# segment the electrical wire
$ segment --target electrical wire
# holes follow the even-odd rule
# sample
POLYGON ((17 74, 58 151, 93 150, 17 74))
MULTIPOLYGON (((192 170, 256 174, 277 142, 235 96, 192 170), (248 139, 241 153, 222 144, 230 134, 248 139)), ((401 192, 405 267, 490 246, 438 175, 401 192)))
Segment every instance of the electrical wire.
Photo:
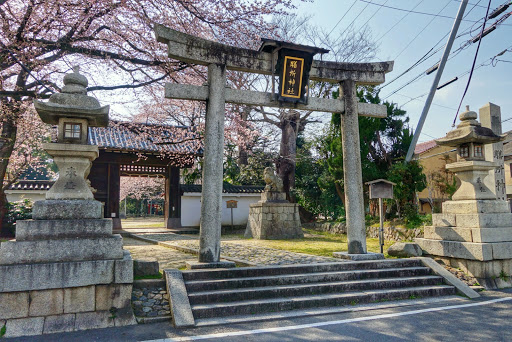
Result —
MULTIPOLYGON (((418 37, 436 18, 437 17, 433 17, 416 35, 398 54, 394 59, 395 60, 414 42, 418 37)), ((437 13, 439 14, 451 3, 449 2, 445 3, 447 4, 437 13)))
MULTIPOLYGON (((493 62, 495 61, 503 61, 495 58, 499 56, 500 56, 507 52, 512 51, 512 46, 509 47, 498 54, 486 60, 474 68, 474 70, 477 70, 482 67, 491 65, 494 67, 498 64, 493 62)), ((397 93, 395 94, 409 98, 410 100, 402 104, 400 107, 401 108, 410 102, 414 100, 417 100, 422 97, 428 94, 428 92, 422 94, 415 97, 411 97, 403 94, 397 93)), ((471 72, 471 69, 468 69, 468 70, 454 77, 461 79, 459 78, 463 77, 471 72)), ((457 110, 458 109, 454 108, 443 106, 445 107, 453 110, 457 110)), ((512 63, 512 61, 507 61, 511 63, 512 63)))
POLYGON ((334 30, 340 23, 343 19, 348 13, 353 6, 357 3, 357 0, 354 0, 354 1, 347 11, 344 14, 341 18, 336 24, 333 28, 328 34, 326 38, 328 38, 330 35, 334 30))
POLYGON ((389 1, 387 0, 386 0, 371 16, 361 27, 361 29, 365 27, 372 18, 379 12, 383 5, 384 5, 389 1))
MULTIPOLYGON (((410 11, 412 13, 425 15, 449 19, 455 19, 455 17, 448 16, 442 15, 438 15, 431 13, 416 11, 408 10, 391 6, 384 5, 381 7, 402 11, 406 11, 406 12, 410 11)), ((364 0, 358 0, 365 3, 376 5, 380 5, 372 2, 373 1, 364 0)), ((477 23, 478 23, 478 21, 463 19, 462 21, 477 23)), ((508 26, 512 26, 512 25, 506 25, 508 26)))
POLYGON ((343 36, 348 29, 352 26, 355 21, 363 12, 369 5, 370 3, 371 5, 373 0, 372 0, 367 3, 367 4, 358 14, 353 20, 341 34, 340 36, 343 36))
MULTIPOLYGON (((421 64, 433 56, 444 48, 444 45, 440 46, 434 51, 433 51, 436 47, 438 45, 446 38, 450 32, 448 31, 444 36, 440 38, 436 44, 424 55, 417 61, 407 69, 399 75, 385 84, 379 87, 380 90, 391 84, 409 72, 417 66, 421 64)), ((456 37, 456 39, 461 37, 466 34, 468 34, 471 29, 471 27, 465 30, 456 37)), ((473 4, 474 6, 465 14, 464 18, 468 16, 471 12, 482 0, 479 0, 477 4, 473 4)), ((453 52, 460 51, 464 49, 460 48, 453 52)))
MULTIPOLYGON (((455 123, 460 110, 461 106, 470 84, 474 70, 478 54, 482 39, 479 39, 472 66, 466 86, 466 87, 460 101, 452 126, 453 128, 455 125, 455 123)), ((480 36, 483 34, 489 13, 490 8, 492 0, 489 0, 489 1, 486 14, 483 25, 482 26, 480 36)))
POLYGON ((423 2, 425 0, 422 0, 418 2, 411 10, 407 11, 407 12, 403 17, 399 19, 399 21, 394 24, 391 28, 378 38, 377 41, 380 41, 385 36, 404 19, 411 13, 412 13, 412 9, 413 10, 423 2))

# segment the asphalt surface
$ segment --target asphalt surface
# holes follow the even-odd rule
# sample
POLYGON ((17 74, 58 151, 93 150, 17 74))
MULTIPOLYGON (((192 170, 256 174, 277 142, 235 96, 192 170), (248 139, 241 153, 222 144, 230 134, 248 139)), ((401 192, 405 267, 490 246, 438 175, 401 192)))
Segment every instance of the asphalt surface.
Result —
POLYGON ((147 324, 128 327, 91 330, 87 331, 8 339, 4 341, 28 341, 32 342, 45 341, 107 341, 111 342, 122 341, 147 341, 156 342, 200 340, 229 342, 234 341, 259 341, 264 342, 277 341, 281 342, 294 341, 427 341, 480 341, 512 341, 512 289, 500 291, 485 291, 480 299, 472 300, 456 298, 444 302, 333 314, 258 322, 186 329, 173 329, 170 323, 147 324))

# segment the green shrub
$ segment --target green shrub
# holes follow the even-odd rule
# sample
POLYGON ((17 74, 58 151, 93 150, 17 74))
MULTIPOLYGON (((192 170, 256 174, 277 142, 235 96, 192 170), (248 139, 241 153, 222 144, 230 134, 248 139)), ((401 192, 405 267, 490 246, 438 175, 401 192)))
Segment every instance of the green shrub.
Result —
POLYGON ((9 202, 7 205, 7 211, 8 209, 6 220, 7 227, 10 232, 14 235, 15 231, 16 223, 17 220, 22 220, 31 219, 32 215, 32 211, 33 203, 27 199, 14 202, 9 202))

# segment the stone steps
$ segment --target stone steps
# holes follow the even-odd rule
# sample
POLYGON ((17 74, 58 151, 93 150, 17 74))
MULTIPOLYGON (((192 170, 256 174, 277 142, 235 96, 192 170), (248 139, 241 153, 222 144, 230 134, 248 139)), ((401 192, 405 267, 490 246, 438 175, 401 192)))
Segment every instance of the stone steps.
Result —
POLYGON ((189 293, 189 300, 191 305, 212 302, 219 302, 223 303, 230 302, 241 301, 249 299, 272 298, 294 296, 292 297, 343 292, 365 290, 369 288, 374 289, 381 289, 424 285, 425 286, 442 284, 442 278, 437 276, 425 276, 421 277, 413 277, 395 278, 379 279, 361 280, 338 282, 330 282, 283 285, 276 286, 254 287, 242 289, 236 289, 217 291, 205 291, 189 293))
POLYGON ((341 306, 362 304, 366 303, 392 300, 413 299, 420 297, 442 296, 455 294, 454 288, 447 285, 440 285, 436 286, 412 287, 397 289, 375 290, 360 291, 344 293, 328 294, 284 298, 286 297, 223 303, 215 303, 191 306, 193 314, 195 319, 212 318, 225 316, 246 315, 267 312, 275 312, 293 310, 299 310, 309 308, 341 306))
POLYGON ((359 279, 370 279, 395 276, 401 277, 420 276, 430 274, 430 269, 426 267, 406 267, 402 268, 394 268, 379 270, 366 270, 326 272, 322 272, 305 274, 289 274, 274 276, 252 277, 247 277, 228 279, 202 280, 187 282, 187 289, 192 292, 197 291, 208 291, 228 289, 235 289, 252 286, 267 286, 278 285, 305 284, 319 282, 344 281, 359 279))
POLYGON ((453 286, 445 285, 442 277, 433 275, 431 269, 425 266, 417 259, 397 259, 395 260, 384 260, 297 265, 183 271, 182 276, 193 318, 202 322, 212 319, 295 310, 318 308, 324 308, 384 301, 453 295, 457 292, 453 286))

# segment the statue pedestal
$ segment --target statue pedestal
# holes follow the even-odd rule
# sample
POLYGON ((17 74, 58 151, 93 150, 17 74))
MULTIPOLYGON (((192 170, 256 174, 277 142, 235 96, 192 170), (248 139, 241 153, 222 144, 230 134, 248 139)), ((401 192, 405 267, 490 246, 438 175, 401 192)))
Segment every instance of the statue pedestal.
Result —
POLYGON ((299 205, 295 203, 289 203, 286 199, 286 194, 281 192, 271 191, 264 191, 261 196, 261 200, 257 203, 250 204, 249 215, 245 236, 257 239, 290 239, 303 238, 303 234, 299 214, 299 205))

